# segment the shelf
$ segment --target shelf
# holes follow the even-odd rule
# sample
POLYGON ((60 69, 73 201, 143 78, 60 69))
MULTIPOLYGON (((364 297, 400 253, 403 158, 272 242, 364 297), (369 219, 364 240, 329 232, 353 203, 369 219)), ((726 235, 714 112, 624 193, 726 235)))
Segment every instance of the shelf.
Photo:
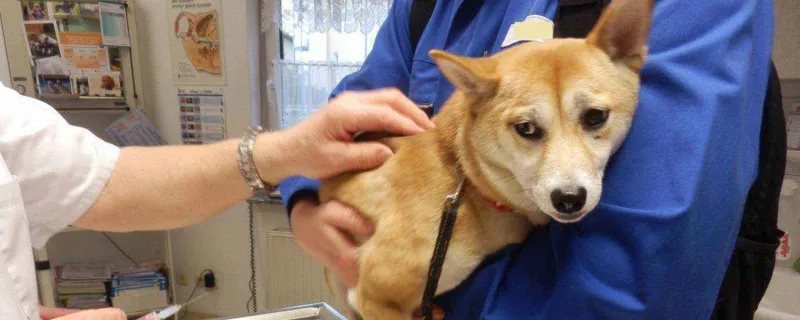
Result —
POLYGON ((74 232, 88 231, 92 231, 93 230, 84 229, 72 226, 68 226, 68 227, 60 231, 59 233, 74 232))
POLYGON ((97 97, 83 96, 83 97, 75 95, 50 94, 49 94, 41 94, 36 96, 39 99, 50 99, 54 100, 58 99, 69 100, 81 100, 90 99, 99 100, 97 99, 104 100, 115 100, 124 101, 126 97, 111 97, 113 96, 105 97, 97 97))
POLYGON ((247 200, 248 203, 262 204, 283 205, 283 201, 279 198, 265 197, 253 197, 247 200))

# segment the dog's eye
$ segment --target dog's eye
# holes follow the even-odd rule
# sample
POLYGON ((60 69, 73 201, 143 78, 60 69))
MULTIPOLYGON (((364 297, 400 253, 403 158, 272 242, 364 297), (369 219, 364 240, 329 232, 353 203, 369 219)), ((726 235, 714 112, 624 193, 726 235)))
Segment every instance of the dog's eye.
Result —
POLYGON ((514 124, 514 127, 517 133, 522 137, 528 139, 538 139, 542 137, 542 131, 536 127, 534 123, 530 122, 519 122, 514 124))
POLYGON ((583 126, 588 130, 594 130, 599 128, 603 126, 606 122, 609 114, 608 111, 599 109, 588 109, 584 114, 581 121, 583 126))

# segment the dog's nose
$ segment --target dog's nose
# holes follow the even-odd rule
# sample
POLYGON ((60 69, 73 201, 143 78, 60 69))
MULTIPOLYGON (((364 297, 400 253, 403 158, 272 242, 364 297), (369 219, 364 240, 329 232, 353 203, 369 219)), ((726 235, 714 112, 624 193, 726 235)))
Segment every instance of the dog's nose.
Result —
POLYGON ((572 190, 558 189, 554 190, 551 194, 551 200, 554 207, 558 212, 565 214, 572 214, 581 210, 586 202, 587 192, 585 188, 581 187, 572 190))

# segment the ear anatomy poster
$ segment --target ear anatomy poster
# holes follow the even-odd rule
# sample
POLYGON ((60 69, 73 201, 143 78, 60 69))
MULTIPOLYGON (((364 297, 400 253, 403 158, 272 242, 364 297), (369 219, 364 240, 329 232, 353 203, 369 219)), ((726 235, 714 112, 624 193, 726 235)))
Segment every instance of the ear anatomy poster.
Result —
POLYGON ((169 33, 173 80, 173 84, 184 85, 197 85, 220 86, 225 84, 222 32, 221 9, 221 0, 170 0, 168 4, 169 33))

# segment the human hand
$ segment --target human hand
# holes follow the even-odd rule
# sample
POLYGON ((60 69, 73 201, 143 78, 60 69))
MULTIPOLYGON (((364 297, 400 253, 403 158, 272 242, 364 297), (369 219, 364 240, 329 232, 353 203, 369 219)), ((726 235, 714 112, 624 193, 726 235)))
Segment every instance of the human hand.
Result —
MULTIPOLYGON (((332 272, 349 288, 355 287, 358 280, 358 264, 357 253, 358 246, 350 236, 352 234, 367 236, 371 235, 374 230, 372 224, 353 208, 337 201, 331 201, 321 204, 310 198, 298 200, 293 207, 291 217, 292 231, 301 248, 317 261, 321 263, 332 272)), ((444 312, 439 306, 434 306, 433 320, 444 320, 444 312)), ((422 319, 421 310, 417 310, 414 314, 414 319, 422 319)))
POLYGON ((300 246, 314 259, 324 265, 340 279, 349 289, 356 285, 358 278, 358 262, 356 253, 358 246, 349 234, 354 234, 366 236, 373 234, 374 227, 354 209, 338 201, 331 201, 321 204, 311 199, 299 199, 292 208, 291 219, 292 231, 300 246))
POLYGON ((65 316, 74 313, 81 311, 79 310, 59 308, 47 307, 38 304, 38 309, 41 320, 50 320, 65 316))
MULTIPOLYGON (((127 317, 124 311, 116 308, 105 308, 103 309, 99 309, 80 311, 71 313, 55 318, 50 318, 56 320, 127 320, 127 317)), ((43 317, 42 319, 47 320, 51 320, 43 317)))
POLYGON ((392 155, 392 151, 386 146, 377 142, 354 142, 354 135, 361 132, 389 132, 402 135, 412 135, 434 128, 433 123, 427 118, 426 114, 399 91, 384 90, 361 92, 346 92, 329 102, 327 106, 314 113, 306 120, 287 130, 259 136, 256 141, 255 151, 266 150, 257 154, 256 166, 262 179, 270 183, 275 184, 292 175, 301 175, 311 178, 322 179, 352 170, 365 170, 379 166, 392 155))

